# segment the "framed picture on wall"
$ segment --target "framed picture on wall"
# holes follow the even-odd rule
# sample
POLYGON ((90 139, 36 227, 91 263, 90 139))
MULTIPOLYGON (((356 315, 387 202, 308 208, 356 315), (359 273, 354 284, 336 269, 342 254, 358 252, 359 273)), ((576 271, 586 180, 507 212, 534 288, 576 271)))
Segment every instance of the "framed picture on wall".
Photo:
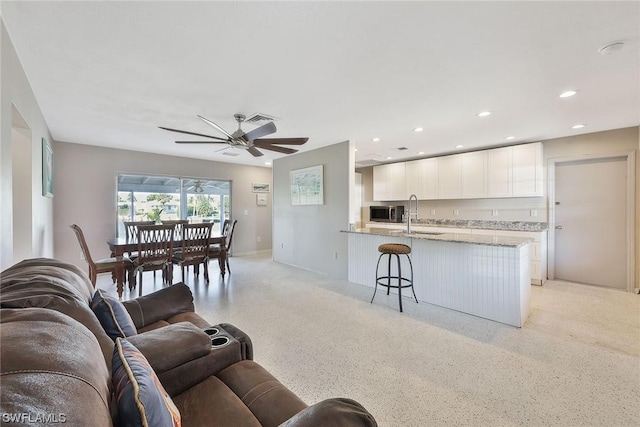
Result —
POLYGON ((257 193, 269 193, 270 191, 270 184, 262 183, 252 183, 252 192, 257 193))
POLYGON ((294 170, 290 171, 291 201, 292 205, 324 205, 323 182, 323 164, 302 169, 294 170))
POLYGON ((50 145, 46 139, 42 137, 42 194, 43 196, 52 198, 54 194, 53 190, 54 186, 53 165, 54 157, 52 149, 50 145))

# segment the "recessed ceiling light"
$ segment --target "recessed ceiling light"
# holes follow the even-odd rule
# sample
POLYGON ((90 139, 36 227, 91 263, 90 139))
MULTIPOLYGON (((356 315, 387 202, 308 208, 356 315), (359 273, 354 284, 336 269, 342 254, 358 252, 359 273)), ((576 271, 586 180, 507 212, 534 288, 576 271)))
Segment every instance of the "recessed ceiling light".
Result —
POLYGON ((577 91, 573 90, 569 90, 560 94, 559 97, 563 98, 567 98, 573 96, 577 94, 577 91))
POLYGON ((485 117, 490 115, 492 113, 489 111, 485 111, 478 113, 477 116, 480 117, 485 117))
POLYGON ((577 124, 571 127, 574 129, 578 129, 583 128, 587 125, 585 124, 577 124))
POLYGON ((514 136, 508 136, 504 139, 507 140, 511 140, 515 138, 514 136))
POLYGON ((265 162, 264 164, 268 166, 271 165, 271 162, 265 162))
POLYGON ((462 148, 465 146, 461 145, 456 145, 455 148, 462 148))
POLYGON ((422 155, 426 153, 422 151, 421 151, 417 153, 420 155, 422 155))
POLYGON ((386 160, 390 160, 394 158, 392 157, 387 157, 386 160))
POLYGON ((372 138, 373 143, 374 142, 377 142, 381 140, 379 139, 381 138, 376 137, 372 138))
POLYGON ((423 128, 421 127, 417 127, 413 129, 416 132, 422 132, 423 130, 423 128))

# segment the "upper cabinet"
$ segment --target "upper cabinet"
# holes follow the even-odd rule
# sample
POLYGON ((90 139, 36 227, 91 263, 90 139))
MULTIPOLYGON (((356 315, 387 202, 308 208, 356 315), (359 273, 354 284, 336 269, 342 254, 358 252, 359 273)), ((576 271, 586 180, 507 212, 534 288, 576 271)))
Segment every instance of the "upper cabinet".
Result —
POLYGON ((373 168, 374 201, 406 200, 412 194, 416 194, 419 200, 441 199, 495 198, 510 197, 535 197, 544 195, 542 143, 534 143, 459 154, 377 166, 373 168))
POLYGON ((415 194, 420 200, 437 199, 438 197, 438 158, 431 158, 405 162, 406 180, 406 194, 410 195, 415 194))
POLYGON ((381 201, 404 200, 408 198, 405 186, 405 162, 375 166, 373 169, 373 199, 376 201, 381 201))
POLYGON ((536 143, 524 145, 513 146, 513 163, 512 167, 513 173, 513 197, 544 196, 543 185, 544 181, 543 174, 544 169, 543 164, 542 143, 536 143))
POLYGON ((512 147, 504 147, 495 149, 487 150, 487 195, 489 198, 502 197, 511 197, 513 192, 512 187, 513 180, 512 179, 512 147))
POLYGON ((462 155, 450 155, 452 156, 438 157, 438 199, 456 199, 460 198, 461 192, 461 173, 462 155))
POLYGON ((482 198, 487 197, 487 151, 478 151, 476 152, 464 153, 460 155, 461 159, 461 198, 482 198))

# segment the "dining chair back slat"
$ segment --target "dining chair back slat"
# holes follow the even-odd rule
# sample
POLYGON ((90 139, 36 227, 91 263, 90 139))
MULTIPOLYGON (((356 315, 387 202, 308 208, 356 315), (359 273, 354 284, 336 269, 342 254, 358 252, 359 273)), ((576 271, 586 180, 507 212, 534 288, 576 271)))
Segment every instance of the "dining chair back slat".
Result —
POLYGON ((209 282, 208 268, 209 254, 209 242, 213 225, 212 223, 201 223, 197 224, 182 224, 182 230, 181 249, 173 256, 173 262, 181 266, 182 281, 185 282, 185 266, 194 265, 194 274, 197 275, 199 270, 195 267, 200 264, 204 264, 204 274, 206 282, 209 282))
POLYGON ((168 284, 172 284, 172 272, 171 263, 173 252, 174 224, 168 225, 139 225, 137 238, 138 248, 138 256, 134 262, 139 279, 140 295, 142 294, 142 272, 147 271, 162 270, 163 278, 168 284))
POLYGON ((187 224, 190 222, 187 220, 163 220, 162 219, 161 224, 166 225, 171 225, 171 224, 175 225, 174 234, 175 238, 182 236, 182 229, 183 225, 187 224))

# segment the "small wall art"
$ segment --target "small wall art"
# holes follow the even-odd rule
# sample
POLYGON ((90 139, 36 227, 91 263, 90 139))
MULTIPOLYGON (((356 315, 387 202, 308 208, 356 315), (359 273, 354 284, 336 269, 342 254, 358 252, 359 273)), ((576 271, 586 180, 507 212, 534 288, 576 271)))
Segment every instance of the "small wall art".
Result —
POLYGON ((291 199, 292 205, 320 205, 324 204, 323 189, 323 164, 302 169, 294 170, 290 171, 291 199))
POLYGON ((270 191, 270 184, 260 183, 252 183, 252 192, 257 193, 269 193, 270 191))
POLYGON ((53 165, 54 157, 52 149, 50 145, 46 139, 42 138, 42 196, 53 198, 54 194, 53 190, 54 186, 53 165))

